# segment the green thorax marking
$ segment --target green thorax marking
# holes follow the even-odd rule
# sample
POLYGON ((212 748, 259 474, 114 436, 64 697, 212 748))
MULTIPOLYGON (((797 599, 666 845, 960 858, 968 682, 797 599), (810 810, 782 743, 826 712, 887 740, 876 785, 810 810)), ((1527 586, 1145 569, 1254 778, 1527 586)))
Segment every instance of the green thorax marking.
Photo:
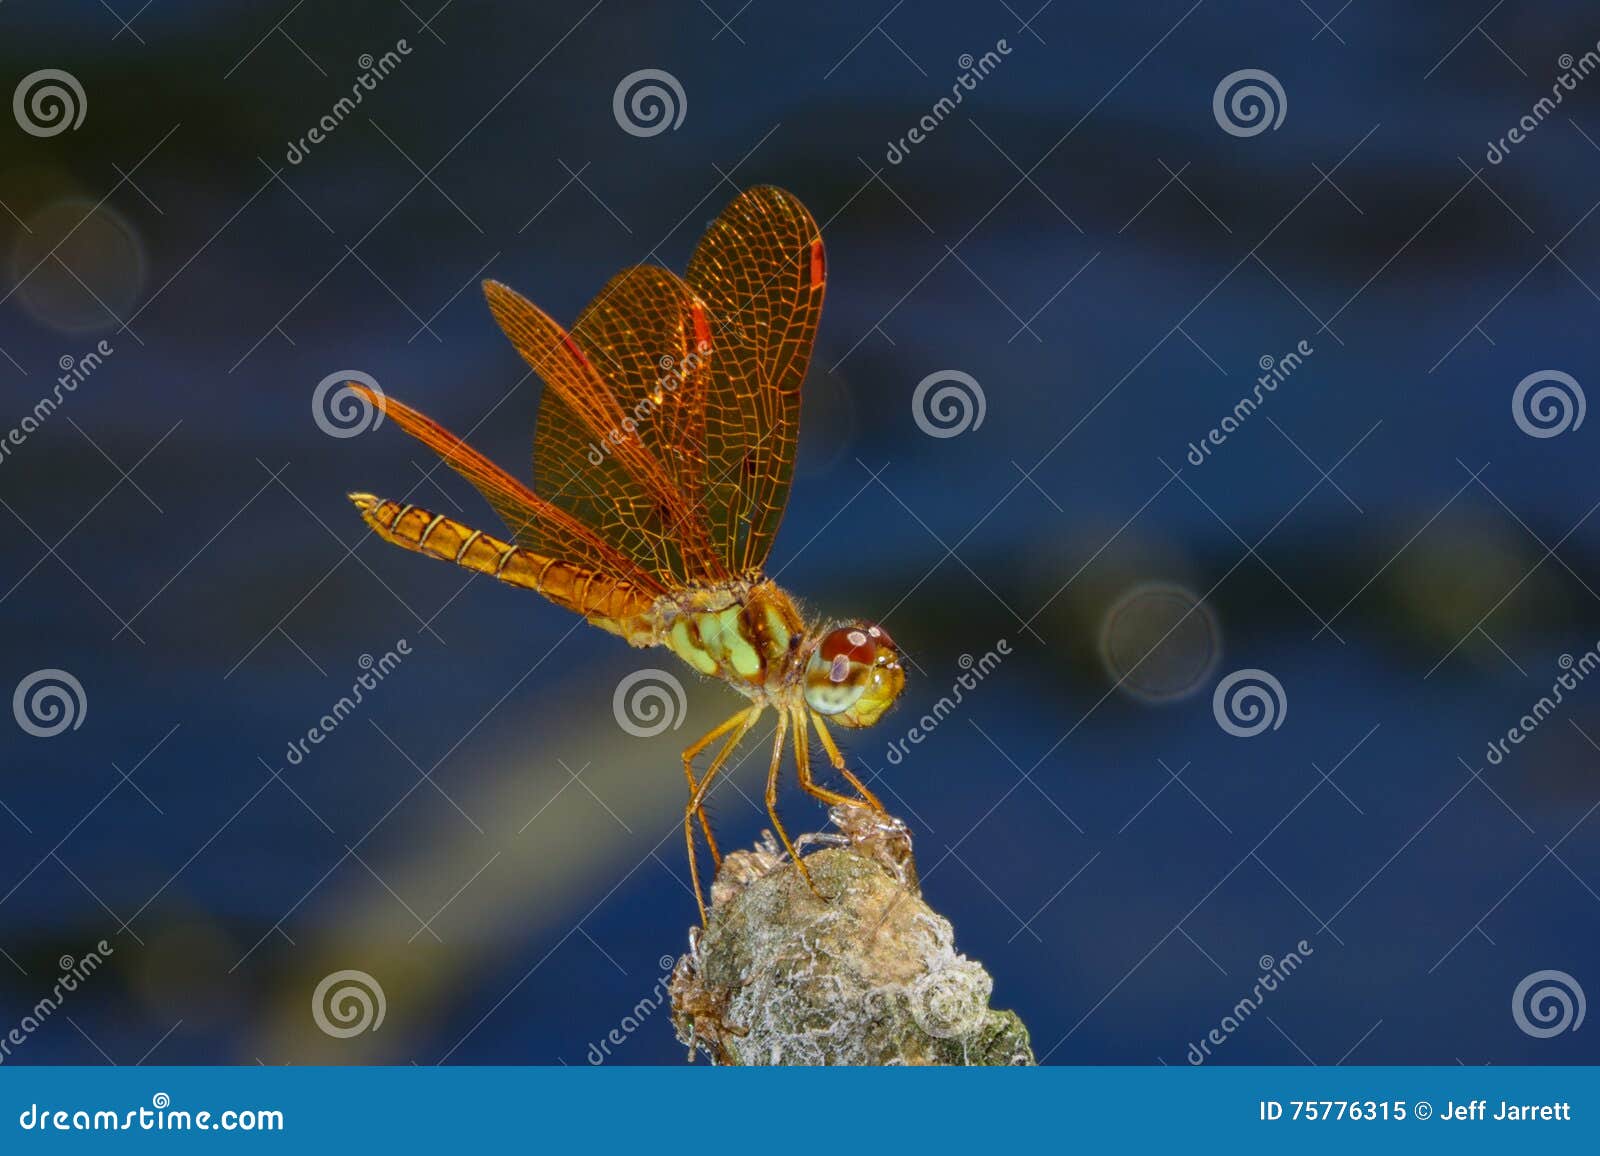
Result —
POLYGON ((676 619, 664 638, 665 645, 703 675, 731 677, 754 683, 765 682, 768 666, 787 654, 790 646, 790 628, 776 608, 767 604, 745 606, 736 604, 721 610, 688 613, 676 619))

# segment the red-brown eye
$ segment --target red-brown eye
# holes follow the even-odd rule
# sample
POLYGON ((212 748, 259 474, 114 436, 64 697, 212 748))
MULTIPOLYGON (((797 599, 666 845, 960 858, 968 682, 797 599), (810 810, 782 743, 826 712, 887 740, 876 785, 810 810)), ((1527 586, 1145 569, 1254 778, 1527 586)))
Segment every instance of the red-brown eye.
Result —
POLYGON ((842 656, 851 662, 869 666, 875 663, 878 639, 870 635, 866 629, 855 627, 835 629, 823 639, 820 648, 821 657, 830 663, 842 656))
POLYGON ((883 627, 876 625, 869 625, 867 629, 868 634, 874 638, 879 644, 891 650, 898 650, 889 634, 883 627))

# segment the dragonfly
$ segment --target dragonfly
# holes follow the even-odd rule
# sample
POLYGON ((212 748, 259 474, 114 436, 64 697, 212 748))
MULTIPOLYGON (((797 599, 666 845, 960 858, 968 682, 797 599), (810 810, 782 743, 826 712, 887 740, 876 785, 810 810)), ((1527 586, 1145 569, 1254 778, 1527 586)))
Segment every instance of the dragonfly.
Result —
POLYGON ((702 923, 707 922, 694 833, 698 823, 715 868, 723 861, 704 804, 715 779, 769 708, 777 713, 765 790, 766 810, 797 871, 817 890, 776 809, 786 739, 791 739, 800 787, 823 804, 863 807, 882 815, 883 805, 849 768, 829 727, 862 728, 877 723, 906 685, 900 651, 883 627, 863 620, 808 621, 794 599, 764 573, 793 481, 802 388, 817 331, 828 275, 817 223, 796 196, 764 185, 742 191, 708 227, 682 276, 655 265, 632 266, 614 276, 567 330, 511 288, 490 279, 482 286, 495 321, 544 384, 533 438, 533 486, 511 475, 419 411, 357 381, 347 385, 475 486, 508 530, 502 537, 410 503, 358 492, 348 495, 371 530, 386 542, 527 588, 639 648, 664 647, 701 675, 725 681, 748 703, 682 752, 689 795, 683 820, 690 873, 702 923), (813 728, 829 762, 854 795, 818 783, 810 763, 813 728), (698 776, 695 761, 715 747, 698 776))

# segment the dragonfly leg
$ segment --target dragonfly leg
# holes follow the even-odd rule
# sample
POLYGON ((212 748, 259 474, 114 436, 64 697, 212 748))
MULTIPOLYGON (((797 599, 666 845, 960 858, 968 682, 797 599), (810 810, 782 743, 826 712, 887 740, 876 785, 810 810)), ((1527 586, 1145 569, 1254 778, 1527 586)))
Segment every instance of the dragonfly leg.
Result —
MULTIPOLYGON (((827 788, 815 782, 812 776, 810 762, 808 711, 805 707, 797 707, 793 709, 794 729, 794 743, 800 787, 807 793, 829 805, 861 805, 861 801, 827 788)), ((821 730, 822 724, 818 722, 819 733, 826 733, 821 730)))
POLYGON ((817 888, 803 860, 796 850, 783 825, 776 808, 779 775, 789 724, 789 715, 780 712, 777 725, 765 793, 766 806, 775 830, 799 872, 812 892, 821 899, 826 899, 817 888))
POLYGON ((753 706, 728 719, 685 750, 682 762, 691 793, 685 812, 684 828, 691 878, 703 925, 709 923, 699 876, 693 832, 696 818, 702 827, 715 862, 719 865, 721 860, 704 806, 704 801, 713 779, 762 713, 763 707, 753 706), (697 783, 693 774, 692 760, 723 735, 729 736, 697 783))
POLYGON ((862 802, 878 812, 884 812, 884 807, 875 795, 848 769, 843 756, 821 716, 813 715, 820 739, 834 769, 850 783, 860 796, 860 800, 843 800, 852 803, 862 802))
MULTIPOLYGON (((685 750, 683 754, 683 767, 691 798, 696 794, 698 784, 693 772, 693 761, 717 738, 731 730, 737 731, 737 724, 741 721, 744 712, 740 712, 685 750)), ((703 803, 695 812, 703 832, 715 866, 720 868, 722 858, 703 803)), ((740 736, 735 733, 729 736, 720 752, 712 759, 713 766, 726 758, 740 736)))

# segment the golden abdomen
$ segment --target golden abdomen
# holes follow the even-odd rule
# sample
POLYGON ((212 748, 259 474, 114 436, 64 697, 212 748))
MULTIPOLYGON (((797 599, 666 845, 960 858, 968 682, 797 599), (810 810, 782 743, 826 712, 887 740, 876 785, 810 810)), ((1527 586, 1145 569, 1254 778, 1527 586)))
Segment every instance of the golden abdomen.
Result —
POLYGON ((490 575, 506 583, 529 589, 637 646, 664 645, 701 674, 723 678, 745 689, 764 687, 787 672, 789 658, 805 627, 790 597, 770 581, 740 581, 653 597, 630 583, 592 569, 523 548, 421 508, 366 494, 349 495, 369 526, 383 539, 414 551, 490 575))
POLYGON ((420 553, 490 575, 506 583, 535 591, 558 605, 584 615, 591 622, 644 646, 629 635, 648 629, 646 617, 652 608, 652 597, 626 582, 597 571, 511 544, 455 520, 415 506, 378 498, 370 494, 351 494, 351 499, 369 526, 385 540, 420 553))

